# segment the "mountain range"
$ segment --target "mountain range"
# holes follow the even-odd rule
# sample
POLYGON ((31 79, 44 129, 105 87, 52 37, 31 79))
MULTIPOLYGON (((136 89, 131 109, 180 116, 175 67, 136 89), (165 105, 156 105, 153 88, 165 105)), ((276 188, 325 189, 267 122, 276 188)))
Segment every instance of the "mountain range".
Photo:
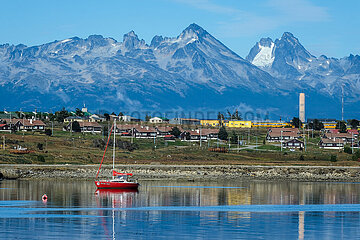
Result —
POLYGON ((0 107, 10 109, 14 108, 56 110, 63 106, 70 108, 81 107, 85 102, 89 109, 98 110, 150 113, 167 111, 171 115, 192 111, 193 117, 206 118, 216 117, 216 112, 237 109, 247 118, 273 118, 297 116, 298 108, 298 94, 304 91, 307 97, 307 114, 314 117, 339 117, 341 105, 340 100, 343 88, 349 114, 358 114, 360 109, 357 103, 360 96, 360 57, 352 55, 339 59, 324 56, 316 57, 309 53, 291 33, 285 32, 281 38, 274 40, 265 37, 255 44, 245 59, 236 54, 205 30, 196 24, 191 24, 176 37, 155 36, 149 45, 132 31, 124 35, 122 43, 99 35, 92 35, 85 39, 74 37, 37 46, 13 45, 6 44, 0 45, 0 107))

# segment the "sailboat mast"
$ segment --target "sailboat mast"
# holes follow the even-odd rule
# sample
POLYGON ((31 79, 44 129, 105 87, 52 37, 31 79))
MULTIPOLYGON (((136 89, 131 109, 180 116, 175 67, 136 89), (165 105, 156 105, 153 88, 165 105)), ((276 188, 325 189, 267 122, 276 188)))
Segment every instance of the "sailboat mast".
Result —
MULTIPOLYGON (((113 171, 115 168, 114 164, 115 160, 115 154, 116 140, 116 136, 115 138, 116 134, 116 120, 114 117, 114 135, 113 150, 113 171)), ((114 180, 114 175, 113 178, 114 180)))

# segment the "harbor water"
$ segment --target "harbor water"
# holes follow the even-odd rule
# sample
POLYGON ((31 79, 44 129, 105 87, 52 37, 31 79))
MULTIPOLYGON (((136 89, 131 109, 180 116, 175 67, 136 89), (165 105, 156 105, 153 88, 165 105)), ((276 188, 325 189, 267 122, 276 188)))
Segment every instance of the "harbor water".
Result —
POLYGON ((97 191, 93 181, 64 180, 2 180, 0 184, 0 235, 4 239, 273 239, 360 239, 360 183, 334 182, 296 182, 250 181, 142 181, 138 191, 112 190, 97 191), (46 201, 41 200, 44 193, 49 197, 46 201))

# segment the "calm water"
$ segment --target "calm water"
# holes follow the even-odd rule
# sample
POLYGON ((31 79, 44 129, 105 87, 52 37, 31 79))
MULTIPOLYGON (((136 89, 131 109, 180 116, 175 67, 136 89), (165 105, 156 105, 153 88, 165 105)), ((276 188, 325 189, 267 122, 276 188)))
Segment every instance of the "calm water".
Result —
POLYGON ((95 184, 91 181, 6 181, 0 182, 0 236, 4 239, 198 239, 360 239, 360 183, 312 183, 255 181, 245 182, 238 181, 210 182, 144 181, 138 192, 114 191, 95 192, 95 184), (41 201, 41 197, 46 192, 49 198, 47 202, 41 201))

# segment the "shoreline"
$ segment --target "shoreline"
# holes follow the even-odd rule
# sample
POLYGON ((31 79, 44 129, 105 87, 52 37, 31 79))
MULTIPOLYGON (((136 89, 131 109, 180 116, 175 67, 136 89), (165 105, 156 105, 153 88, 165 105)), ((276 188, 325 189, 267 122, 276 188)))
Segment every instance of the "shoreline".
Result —
MULTIPOLYGON (((327 181, 338 182, 342 181, 351 182, 360 182, 360 167, 322 166, 274 166, 230 165, 148 165, 133 164, 129 165, 123 165, 116 168, 121 172, 132 172, 134 175, 133 179, 142 180, 164 180, 168 179, 175 180, 222 180, 220 179, 229 180, 277 180, 282 181, 286 180, 297 181, 327 181)), ((24 165, 16 164, 0 164, 0 171, 6 179, 85 179, 91 180, 95 178, 99 165, 36 165, 28 164, 24 165)), ((111 165, 103 165, 100 173, 99 178, 106 178, 111 176, 111 165)))

